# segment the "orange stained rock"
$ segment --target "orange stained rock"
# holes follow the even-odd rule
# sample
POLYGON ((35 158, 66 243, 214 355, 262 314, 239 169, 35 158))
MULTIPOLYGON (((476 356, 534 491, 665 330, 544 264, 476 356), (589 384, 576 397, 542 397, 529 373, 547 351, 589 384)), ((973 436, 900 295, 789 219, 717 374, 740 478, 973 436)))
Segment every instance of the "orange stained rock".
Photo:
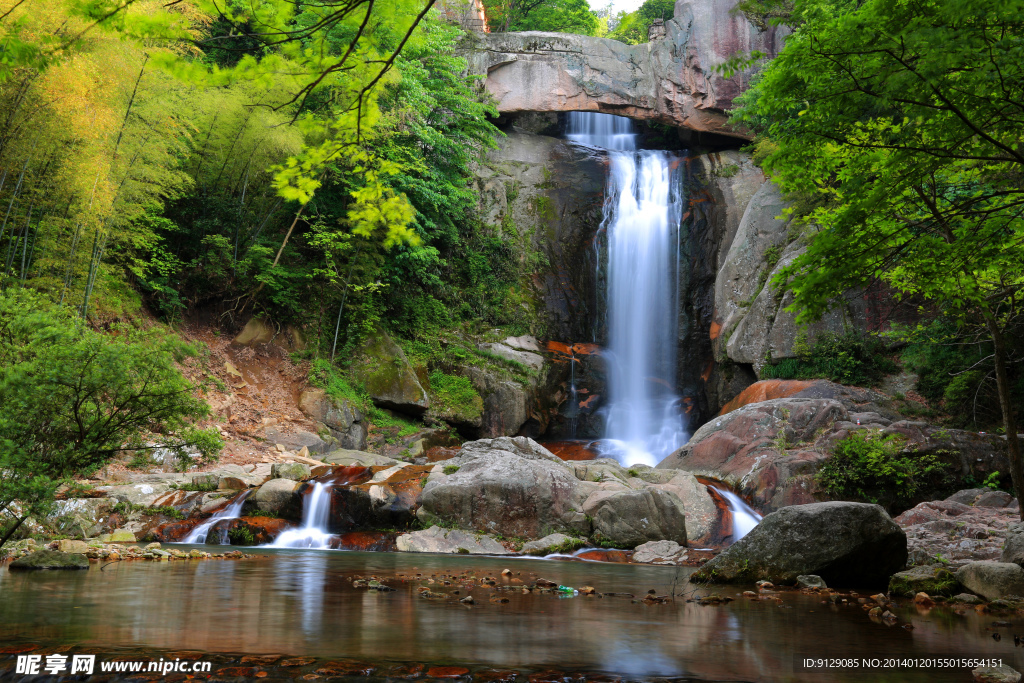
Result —
POLYGON ((716 322, 712 322, 710 327, 710 331, 709 336, 711 340, 717 339, 721 332, 722 326, 716 322))
POLYGON ((601 347, 595 344, 583 343, 568 344, 563 342, 555 341, 551 340, 546 343, 546 351, 567 356, 574 355, 578 356, 583 355, 594 355, 600 353, 601 347))
POLYGON ((813 386, 814 382, 797 380, 763 380, 750 385, 722 408, 718 415, 724 415, 743 406, 764 401, 789 397, 813 386))

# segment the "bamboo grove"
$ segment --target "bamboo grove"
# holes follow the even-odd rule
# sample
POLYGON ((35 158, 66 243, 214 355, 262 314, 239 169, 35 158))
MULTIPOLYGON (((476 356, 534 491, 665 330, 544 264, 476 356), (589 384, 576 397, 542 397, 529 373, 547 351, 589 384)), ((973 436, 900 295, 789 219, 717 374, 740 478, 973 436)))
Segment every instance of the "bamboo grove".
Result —
POLYGON ((317 317, 317 322, 347 322, 387 307, 387 282, 401 283, 436 301, 431 282, 475 241, 468 166, 500 134, 487 120, 494 113, 454 52, 461 31, 445 23, 431 2, 402 0, 286 1, 222 5, 216 2, 135 2, 7 0, 0 9, 0 284, 37 290, 88 319, 103 320, 131 313, 143 305, 167 319, 216 301, 237 312, 268 312, 277 319, 317 317))

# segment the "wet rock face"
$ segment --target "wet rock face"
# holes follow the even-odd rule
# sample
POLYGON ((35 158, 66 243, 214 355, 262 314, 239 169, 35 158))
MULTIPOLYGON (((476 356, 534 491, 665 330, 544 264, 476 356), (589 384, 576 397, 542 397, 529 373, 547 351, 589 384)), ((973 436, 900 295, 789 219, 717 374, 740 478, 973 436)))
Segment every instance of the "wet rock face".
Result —
POLYGON ((465 44, 471 72, 485 76, 485 87, 495 98, 500 112, 597 111, 664 123, 697 131, 736 135, 726 125, 726 111, 747 82, 746 75, 723 80, 713 68, 738 52, 747 53, 754 49, 774 55, 781 42, 780 30, 773 27, 760 33, 742 15, 730 12, 736 0, 678 0, 673 18, 663 23, 664 37, 647 44, 630 46, 613 40, 566 34, 530 32, 520 33, 474 34, 465 44))
POLYGON ((793 584, 801 574, 815 574, 835 587, 887 585, 891 575, 904 568, 907 560, 907 539, 905 534, 879 505, 833 501, 786 507, 768 515, 749 534, 702 567, 694 576, 698 580, 731 583, 766 579, 775 583, 793 584))

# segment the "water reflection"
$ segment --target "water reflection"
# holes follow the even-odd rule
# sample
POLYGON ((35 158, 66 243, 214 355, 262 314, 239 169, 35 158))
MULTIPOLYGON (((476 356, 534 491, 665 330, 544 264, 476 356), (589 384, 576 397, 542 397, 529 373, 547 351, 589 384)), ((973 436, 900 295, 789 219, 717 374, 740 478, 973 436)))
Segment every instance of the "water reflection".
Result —
MULTIPOLYGON (((689 676, 709 680, 826 680, 817 675, 793 673, 794 655, 877 657, 889 654, 1000 656, 1016 669, 1024 665, 1007 632, 1000 644, 992 640, 988 617, 970 611, 961 617, 940 609, 923 614, 908 606, 898 616, 915 623, 913 631, 873 624, 859 606, 835 608, 810 595, 788 594, 783 603, 742 600, 716 607, 684 602, 648 606, 624 597, 583 597, 560 599, 554 595, 472 588, 477 604, 470 608, 456 601, 467 592, 458 582, 429 584, 433 592, 461 592, 447 601, 420 598, 417 588, 435 574, 499 577, 497 583, 532 582, 538 575, 568 585, 592 585, 605 592, 629 592, 639 597, 652 589, 661 595, 677 590, 705 590, 676 582, 676 568, 497 558, 269 549, 261 559, 187 562, 120 562, 101 572, 95 564, 88 572, 12 573, 0 568, 0 643, 30 635, 35 640, 110 649, 122 647, 309 656, 477 664, 508 668, 600 670, 635 676, 689 676), (399 590, 383 593, 352 587, 356 576, 385 576, 399 590), (508 604, 489 602, 490 594, 509 598, 508 604), (500 571, 508 566, 514 573, 512 579, 500 579, 500 571)), ((964 680, 963 671, 902 672, 886 679, 919 681, 964 680)), ((1024 632, 1024 621, 1012 619, 1017 632, 1024 632)))

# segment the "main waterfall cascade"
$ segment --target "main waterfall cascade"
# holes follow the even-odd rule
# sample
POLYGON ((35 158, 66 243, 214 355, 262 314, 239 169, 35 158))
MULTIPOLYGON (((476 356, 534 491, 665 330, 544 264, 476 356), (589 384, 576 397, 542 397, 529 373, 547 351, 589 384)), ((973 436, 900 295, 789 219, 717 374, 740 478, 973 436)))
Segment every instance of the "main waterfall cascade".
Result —
POLYGON ((567 135, 573 142, 609 150, 610 170, 601 229, 607 250, 607 312, 609 379, 609 403, 606 409, 606 427, 601 454, 618 459, 623 465, 642 464, 653 466, 687 442, 688 434, 679 396, 675 392, 678 295, 679 230, 682 218, 683 199, 678 157, 667 151, 637 150, 636 135, 628 118, 588 112, 570 112, 567 135))

